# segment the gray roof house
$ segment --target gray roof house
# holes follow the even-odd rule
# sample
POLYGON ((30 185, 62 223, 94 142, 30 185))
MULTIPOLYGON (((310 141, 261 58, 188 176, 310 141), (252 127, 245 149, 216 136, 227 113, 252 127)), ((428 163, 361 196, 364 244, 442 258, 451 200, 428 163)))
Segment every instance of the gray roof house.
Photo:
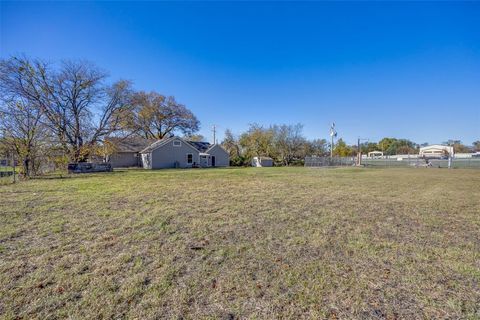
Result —
POLYGON ((188 141, 179 137, 169 137, 157 141, 140 151, 142 164, 145 169, 178 168, 205 167, 224 167, 229 166, 229 153, 218 144, 212 144, 205 142, 188 141))
POLYGON ((144 149, 156 141, 152 139, 147 139, 139 137, 134 137, 122 138, 111 137, 107 141, 114 145, 115 150, 112 154, 107 157, 106 162, 111 164, 112 168, 131 167, 140 167, 142 166, 140 154, 140 151, 144 149))

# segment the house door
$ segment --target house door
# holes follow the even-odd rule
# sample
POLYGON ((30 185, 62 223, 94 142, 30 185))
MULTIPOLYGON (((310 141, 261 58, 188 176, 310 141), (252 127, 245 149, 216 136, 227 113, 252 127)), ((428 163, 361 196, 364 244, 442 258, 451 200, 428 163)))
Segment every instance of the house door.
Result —
POLYGON ((211 159, 212 167, 215 167, 215 156, 211 156, 211 159))

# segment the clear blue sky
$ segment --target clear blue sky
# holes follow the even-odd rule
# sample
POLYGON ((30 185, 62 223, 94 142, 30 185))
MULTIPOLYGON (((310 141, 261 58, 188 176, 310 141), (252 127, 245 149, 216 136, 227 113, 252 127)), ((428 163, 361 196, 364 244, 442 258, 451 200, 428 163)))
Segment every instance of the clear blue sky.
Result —
POLYGON ((336 121, 339 135, 353 144, 358 136, 375 140, 388 136, 411 139, 417 142, 438 143, 454 137, 469 144, 480 138, 480 2, 422 3, 371 3, 215 2, 158 3, 154 2, 80 2, 76 3, 40 2, 1 2, 1 58, 20 53, 52 61, 68 58, 88 59, 109 71, 112 80, 123 78, 132 80, 138 90, 155 90, 167 95, 173 95, 192 110, 202 122, 201 135, 211 138, 210 126, 217 124, 221 132, 230 127, 236 134, 246 129, 249 123, 303 123, 307 138, 328 138, 329 122, 336 121))

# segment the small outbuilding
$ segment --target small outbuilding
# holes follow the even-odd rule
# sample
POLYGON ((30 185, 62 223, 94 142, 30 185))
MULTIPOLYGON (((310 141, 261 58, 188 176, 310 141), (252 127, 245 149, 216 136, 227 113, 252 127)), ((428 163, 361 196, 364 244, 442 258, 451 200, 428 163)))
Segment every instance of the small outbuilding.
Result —
POLYGON ((255 167, 272 167, 273 165, 273 159, 269 157, 259 156, 261 157, 254 157, 252 160, 252 166, 255 167))

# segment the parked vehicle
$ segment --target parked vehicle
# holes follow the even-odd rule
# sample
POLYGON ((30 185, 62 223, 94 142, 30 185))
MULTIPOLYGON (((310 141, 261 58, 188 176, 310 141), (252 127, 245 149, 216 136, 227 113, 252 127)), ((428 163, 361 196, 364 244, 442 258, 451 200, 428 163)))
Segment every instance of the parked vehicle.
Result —
POLYGON ((95 163, 81 162, 79 163, 72 163, 68 164, 68 173, 84 173, 103 172, 109 172, 113 171, 112 167, 110 163, 95 163))

